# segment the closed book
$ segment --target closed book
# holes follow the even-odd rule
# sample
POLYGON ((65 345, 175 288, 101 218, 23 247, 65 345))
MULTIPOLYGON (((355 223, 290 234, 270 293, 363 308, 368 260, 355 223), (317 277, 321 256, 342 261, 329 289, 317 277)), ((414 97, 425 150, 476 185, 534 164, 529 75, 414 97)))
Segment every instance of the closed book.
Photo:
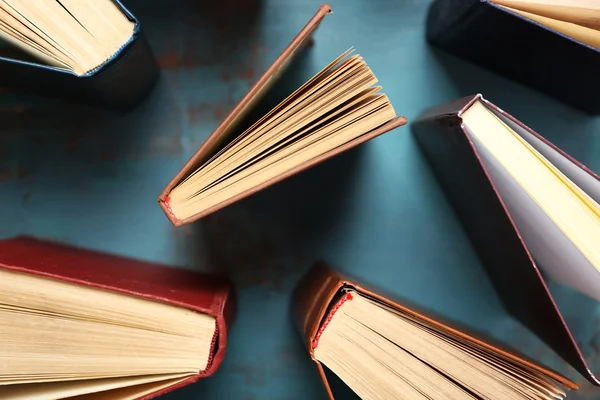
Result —
POLYGON ((435 0, 430 7, 427 18, 426 33, 428 41, 453 54, 480 65, 492 71, 543 92, 577 108, 593 114, 600 114, 600 98, 596 95, 600 89, 600 82, 597 78, 597 71, 600 66, 600 25, 597 21, 600 14, 600 6, 597 2, 582 0, 435 0))
POLYGON ((547 285, 547 279, 569 286, 595 301, 600 299, 600 179, 595 173, 517 119, 478 94, 450 102, 424 111, 412 125, 412 130, 424 154, 472 242, 508 311, 528 327, 593 384, 600 384, 599 380, 586 361, 547 285))
POLYGON ((293 299, 293 314, 300 333, 330 397, 335 398, 325 369, 340 377, 361 399, 401 398, 406 399, 563 399, 567 390, 577 390, 577 385, 556 372, 546 368, 518 353, 497 344, 479 334, 474 334, 430 312, 425 312, 409 302, 393 298, 333 269, 322 263, 317 263, 296 286, 293 299))
POLYGON ((0 85, 30 92, 49 97, 84 103, 117 111, 126 111, 137 105, 152 89, 158 77, 158 67, 146 40, 139 20, 117 0, 78 1, 70 0, 60 2, 45 0, 22 2, 14 0, 1 0, 0 5, 0 37, 6 44, 0 48, 0 85))
POLYGON ((299 53, 309 44, 313 34, 332 8, 324 3, 304 27, 170 182, 160 195, 158 201, 165 214, 175 226, 188 224, 318 164, 371 139, 406 123, 406 119, 397 115, 386 95, 380 92, 382 86, 376 86, 377 78, 364 59, 351 49, 344 52, 308 81, 271 109, 268 95, 287 78, 284 72, 297 58, 299 53))
POLYGON ((228 329, 232 322, 235 308, 231 285, 227 279, 194 272, 24 237, 0 240, 0 342, 0 391, 2 398, 36 400, 60 398, 94 399, 98 398, 149 399, 213 375, 222 361, 226 351, 228 329))

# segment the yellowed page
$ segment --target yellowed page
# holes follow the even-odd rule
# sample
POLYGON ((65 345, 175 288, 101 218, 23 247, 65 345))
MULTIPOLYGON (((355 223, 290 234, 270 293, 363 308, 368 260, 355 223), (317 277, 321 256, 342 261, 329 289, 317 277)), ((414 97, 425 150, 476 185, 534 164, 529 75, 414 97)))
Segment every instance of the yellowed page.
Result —
POLYGON ((533 399, 544 400, 562 399, 567 395, 558 384, 541 373, 533 372, 509 360, 500 361, 494 352, 464 343, 425 324, 422 320, 382 304, 351 289, 347 298, 328 321, 327 325, 322 332, 314 352, 316 359, 323 363, 351 387, 362 399, 369 400, 395 398, 440 400, 482 398, 493 400, 510 400, 533 399))
POLYGON ((112 0, 64 0, 60 2, 53 0, 0 0, 1 19, 4 33, 12 36, 11 43, 17 42, 39 60, 49 65, 66 67, 77 75, 81 75, 99 66, 112 56, 121 46, 125 44, 133 32, 134 26, 112 0))
POLYGON ((52 382, 71 380, 85 380, 95 378, 116 378, 137 375, 178 374, 194 374, 204 369, 209 359, 216 325, 214 317, 171 305, 108 291, 83 286, 18 272, 0 269, 0 359, 0 385, 52 382))
POLYGON ((382 87, 375 86, 377 79, 360 55, 350 56, 350 51, 346 51, 290 96, 174 188, 169 195, 169 206, 177 218, 183 219, 217 203, 251 188, 350 141, 387 122, 396 116, 386 96, 377 93, 382 87), (338 126, 346 126, 343 131, 338 126))
POLYGON ((69 398, 97 392, 104 392, 131 386, 137 387, 137 392, 141 391, 139 385, 148 385, 155 386, 166 380, 180 380, 184 377, 191 376, 188 374, 166 374, 162 375, 139 376, 101 379, 91 379, 79 381, 57 382, 47 383, 29 384, 11 385, 0 387, 0 391, 3 399, 18 400, 41 400, 69 398))
POLYGON ((596 0, 491 0, 495 3, 504 6, 538 15, 544 17, 550 18, 583 26, 600 31, 600 1, 596 0))
MULTIPOLYGON (((214 160, 214 168, 207 168, 194 186, 190 186, 189 191, 196 191, 209 184, 228 170, 234 169, 260 152, 263 144, 271 142, 275 138, 283 136, 287 132, 292 132, 300 126, 307 123, 307 119, 317 119, 349 99, 354 95, 356 90, 366 89, 376 83, 376 79, 368 79, 369 71, 360 68, 363 64, 359 62, 347 71, 350 75, 345 79, 333 80, 327 82, 320 92, 322 96, 308 94, 302 104, 298 104, 292 112, 290 110, 264 126, 249 135, 249 139, 241 141, 229 151, 234 154, 231 156, 223 155, 228 161, 219 163, 220 159, 214 160)), ((289 107, 293 107, 297 104, 292 103, 289 107)), ((177 192, 172 195, 177 197, 177 192)))
POLYGON ((586 193, 574 183, 555 166, 522 137, 515 132, 499 118, 495 114, 494 116, 500 125, 501 124, 508 130, 514 133, 514 135, 522 144, 524 146, 535 155, 538 160, 542 163, 565 185, 585 204, 588 206, 591 211, 595 213, 598 218, 600 218, 600 205, 586 193))
POLYGON ((597 212, 597 206, 590 207, 589 203, 582 200, 570 185, 564 183, 565 177, 560 177, 544 163, 539 160, 543 156, 530 146, 525 146, 516 133, 503 124, 488 110, 479 102, 475 102, 463 115, 463 120, 480 142, 519 184, 595 267, 600 271, 600 218, 597 212))
POLYGON ((525 17, 530 19, 573 38, 581 42, 600 49, 600 31, 575 24, 545 17, 530 13, 506 7, 504 7, 510 10, 522 15, 525 17))
POLYGON ((115 400, 135 400, 147 395, 155 393, 179 383, 188 377, 183 378, 179 378, 145 384, 117 389, 106 392, 95 393, 73 397, 69 400, 108 400, 106 399, 115 400))
POLYGON ((395 113, 391 105, 387 104, 373 111, 370 116, 355 117, 353 123, 343 123, 342 129, 331 128, 322 131, 320 135, 313 137, 309 136, 286 147, 272 156, 244 170, 239 174, 234 175, 233 182, 223 181, 221 190, 218 185, 212 188, 196 200, 192 200, 187 207, 180 210, 183 214, 189 212, 194 215, 195 207, 208 208, 253 187, 313 158, 324 152, 338 147, 394 118, 395 113))

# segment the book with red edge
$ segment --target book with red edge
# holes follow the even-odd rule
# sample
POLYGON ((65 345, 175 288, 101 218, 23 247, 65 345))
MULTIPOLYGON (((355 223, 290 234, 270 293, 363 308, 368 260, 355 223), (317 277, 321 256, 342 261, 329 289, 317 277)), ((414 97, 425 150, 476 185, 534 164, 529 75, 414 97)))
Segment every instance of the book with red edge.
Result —
POLYGON ((311 358, 314 362, 330 399, 335 399, 334 386, 330 384, 331 373, 335 375, 362 399, 398 398, 413 399, 449 398, 456 399, 563 399, 569 390, 578 390, 578 385, 560 374, 545 367, 514 350, 498 344, 478 333, 474 333, 429 311, 425 311, 405 300, 397 300, 397 296, 389 296, 321 262, 315 264, 295 288, 292 305, 295 323, 311 358))
POLYGON ((0 337, 3 343, 0 349, 0 385, 3 398, 25 398, 29 399, 72 398, 92 399, 100 398, 149 399, 213 375, 223 360, 227 345, 228 330, 233 320, 235 304, 231 283, 225 278, 25 237, 0 240, 0 337))
POLYGON ((265 114, 266 99, 286 78, 284 72, 310 43, 314 33, 332 11, 328 4, 323 4, 303 28, 169 183, 160 195, 158 201, 167 218, 176 226, 188 224, 344 152, 367 141, 405 124, 407 119, 397 115, 386 95, 379 92, 383 87, 375 86, 378 80, 363 58, 351 49, 343 53, 298 89, 265 114))

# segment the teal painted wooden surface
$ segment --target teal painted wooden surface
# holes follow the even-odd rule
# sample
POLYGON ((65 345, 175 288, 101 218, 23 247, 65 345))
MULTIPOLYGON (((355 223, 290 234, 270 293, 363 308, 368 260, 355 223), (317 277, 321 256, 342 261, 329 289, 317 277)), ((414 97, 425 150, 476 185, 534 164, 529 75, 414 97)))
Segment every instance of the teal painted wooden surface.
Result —
MULTIPOLYGON (((176 230, 163 215, 155 201, 162 188, 317 9, 317 0, 219 1, 211 5, 207 2, 176 0, 128 0, 128 5, 141 20, 163 71, 160 83, 145 103, 125 116, 4 91, 0 95, 0 237, 27 234, 104 251, 207 271, 228 271, 239 293, 239 314, 231 333, 227 356, 217 376, 163 397, 167 399, 325 399, 325 394, 288 316, 290 290, 312 261, 322 258, 360 277, 494 336, 568 374, 583 386, 570 399, 597 399, 600 394, 566 366, 544 344, 506 314, 465 235, 406 126, 349 153, 193 224, 176 230)), ((295 82, 297 86, 350 46, 355 46, 373 69, 399 114, 412 119, 425 107, 478 92, 540 132, 596 171, 600 172, 600 120, 581 113, 529 89, 426 46, 423 27, 428 0, 332 0, 334 14, 327 17, 315 35, 315 44, 301 59, 295 82)), ((599 304, 582 300, 564 287, 552 287, 591 364, 599 370, 599 304)))

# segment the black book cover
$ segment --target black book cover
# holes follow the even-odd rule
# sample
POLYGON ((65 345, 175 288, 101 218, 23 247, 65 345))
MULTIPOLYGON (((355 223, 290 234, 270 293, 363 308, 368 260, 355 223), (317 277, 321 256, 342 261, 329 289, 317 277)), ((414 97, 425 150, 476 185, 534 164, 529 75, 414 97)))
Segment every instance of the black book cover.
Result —
MULTIPOLYGON (((541 139, 574 162, 577 162, 529 128, 479 95, 464 98, 424 111, 411 125, 411 130, 440 184, 453 207, 504 305, 510 314, 526 326, 591 383, 600 387, 600 380, 590 368, 559 309, 542 274, 535 263, 478 152, 468 135, 461 116, 475 101, 480 101, 541 139)), ((595 175, 581 164, 576 163, 597 179, 595 175)))
POLYGON ((495 4, 488 0, 435 0, 431 5, 428 13, 426 29, 427 40, 448 52, 480 65, 494 72, 529 86, 558 99, 574 107, 592 114, 600 114, 600 81, 597 77, 597 72, 600 67, 600 54, 599 50, 495 4))
POLYGON ((130 38, 112 57, 96 68, 82 76, 78 76, 71 72, 32 61, 4 57, 0 57, 0 85, 51 97, 59 97, 69 101, 75 101, 118 111, 123 111, 133 108, 151 91, 158 77, 159 72, 157 64, 141 29, 141 24, 118 0, 114 2, 119 6, 129 19, 135 22, 134 32, 130 38))

